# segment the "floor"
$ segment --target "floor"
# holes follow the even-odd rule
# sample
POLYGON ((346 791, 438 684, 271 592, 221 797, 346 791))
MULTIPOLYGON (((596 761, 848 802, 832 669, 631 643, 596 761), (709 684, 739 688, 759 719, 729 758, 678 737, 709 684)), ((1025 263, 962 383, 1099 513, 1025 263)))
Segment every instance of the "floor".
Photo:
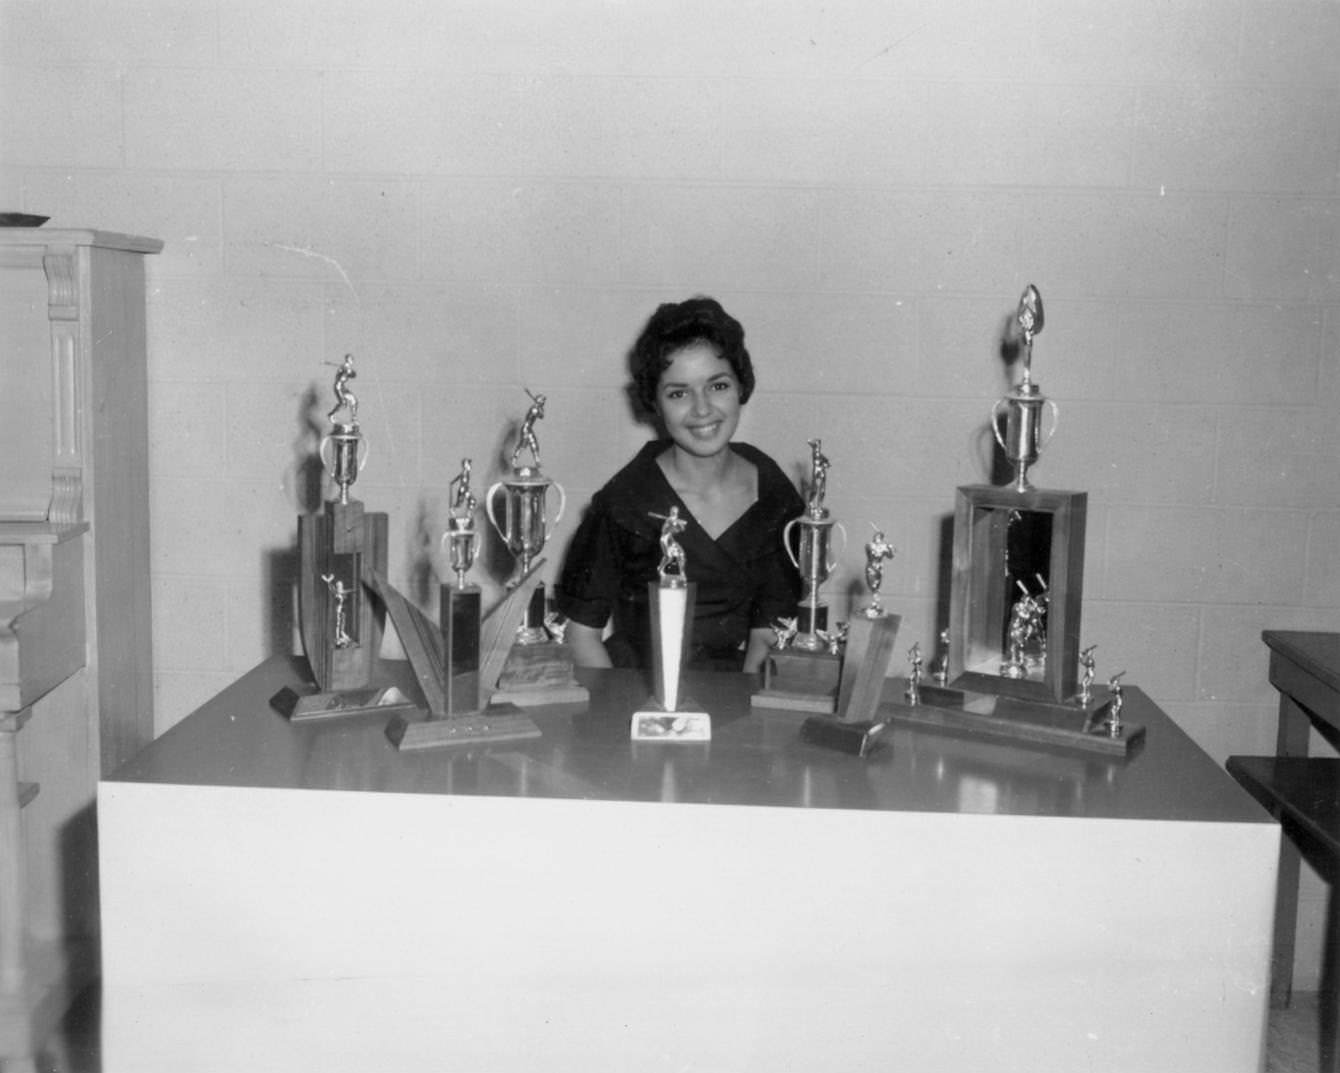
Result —
MULTIPOLYGON (((1268 1029, 1266 1073, 1320 1073, 1319 1007, 1316 993, 1295 993, 1289 1009, 1272 1011, 1268 1029)), ((51 1052, 38 1066, 38 1073, 102 1073, 98 1043, 98 1020, 100 1006, 96 986, 75 1003, 51 1052)))

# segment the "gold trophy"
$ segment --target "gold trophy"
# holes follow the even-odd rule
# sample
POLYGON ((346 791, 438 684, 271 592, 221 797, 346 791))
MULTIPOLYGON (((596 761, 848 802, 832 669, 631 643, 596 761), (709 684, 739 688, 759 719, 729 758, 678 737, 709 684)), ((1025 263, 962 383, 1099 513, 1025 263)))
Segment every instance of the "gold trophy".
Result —
POLYGON ((811 451, 811 472, 804 514, 788 522, 782 533, 783 545, 790 560, 800 573, 803 587, 795 629, 778 630, 778 643, 764 661, 764 689, 753 696, 753 705, 833 714, 841 671, 841 655, 832 651, 838 631, 829 631, 828 608, 822 597, 822 587, 837 565, 831 549, 834 530, 841 536, 843 551, 846 544, 846 529, 832 517, 824 503, 830 462, 822 451, 820 438, 807 441, 811 451))
POLYGON ((496 684, 493 702, 529 706, 586 701, 589 692, 576 682, 571 649, 546 628, 546 593, 537 571, 543 561, 537 558, 565 510, 566 496, 562 486, 543 474, 536 425, 545 415, 546 396, 526 391, 532 401, 520 425, 517 441, 509 459, 510 475, 490 486, 484 500, 489 521, 515 560, 515 569, 505 586, 509 594, 503 605, 492 613, 519 617, 511 649, 496 684), (559 494, 559 505, 552 521, 548 518, 547 494, 551 486, 559 494), (522 452, 530 453, 529 464, 522 464, 522 452))
POLYGON ((680 516, 678 506, 671 506, 666 515, 653 514, 662 524, 660 542, 662 555, 658 570, 658 582, 648 582, 651 621, 654 695, 648 707, 633 713, 629 736, 635 741, 680 742, 703 742, 711 739, 711 716, 683 697, 681 688, 684 661, 691 642, 696 585, 688 581, 684 551, 676 538, 686 527, 687 521, 680 516))

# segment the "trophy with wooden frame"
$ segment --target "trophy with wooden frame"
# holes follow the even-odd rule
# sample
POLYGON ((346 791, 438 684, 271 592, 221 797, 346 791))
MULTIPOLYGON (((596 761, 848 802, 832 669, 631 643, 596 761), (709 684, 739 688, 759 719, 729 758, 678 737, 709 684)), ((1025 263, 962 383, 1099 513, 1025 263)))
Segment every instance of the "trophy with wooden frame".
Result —
POLYGON ((634 741, 685 743, 711 741, 711 716, 682 694, 683 666, 691 641, 696 585, 688 580, 684 550, 676 539, 688 523, 680 516, 678 506, 671 506, 665 515, 652 515, 662 521, 660 540, 662 555, 658 571, 658 581, 648 583, 651 624, 654 695, 646 707, 632 714, 629 737, 634 741))
POLYGON ((388 522, 386 513, 368 512, 349 492, 367 459, 367 443, 358 425, 358 399, 349 386, 356 374, 353 355, 345 355, 334 377, 335 404, 327 415, 333 429, 320 441, 319 456, 337 492, 318 513, 298 517, 300 632, 304 651, 319 692, 313 696, 281 695, 274 705, 296 722, 402 707, 410 703, 397 689, 374 685, 384 625, 384 609, 371 597, 366 584, 369 573, 386 571, 388 522))
POLYGON ((1123 756, 1143 734, 1143 727, 1126 724, 1116 736, 1103 732, 1103 709, 1112 701, 1079 688, 1080 638, 1087 492, 1039 490, 1028 480, 1028 471, 1056 430, 1058 410, 1031 379, 1032 342, 1044 325, 1042 300, 1032 283, 1021 296, 1016 315, 1022 362, 1022 381, 991 409, 992 432, 1015 473, 1009 486, 969 485, 956 490, 950 614, 945 656, 947 684, 914 682, 886 707, 896 720, 1123 756), (1042 415, 1051 407, 1051 431, 1042 437, 1042 415))
POLYGON ((510 474, 487 489, 484 502, 489 521, 515 560, 515 570, 505 587, 522 607, 511 648, 496 683, 487 680, 485 684, 494 689, 493 702, 529 707, 588 701, 590 693, 575 679, 573 655, 569 646, 549 631, 545 588, 535 569, 536 559, 563 515, 567 499, 562 486, 542 473, 536 422, 545 416, 546 395, 526 391, 532 401, 523 419, 509 462, 510 474), (548 519, 547 494, 551 486, 559 496, 558 510, 552 520, 548 519), (522 464, 522 451, 530 453, 530 463, 522 464))
POLYGON ((830 462, 822 452, 821 441, 817 438, 807 441, 811 451, 811 471, 804 514, 788 522, 782 533, 783 547, 800 574, 803 586, 796 622, 776 625, 777 642, 764 661, 764 688, 750 699, 754 706, 832 714, 836 709, 841 670, 839 631, 829 629, 828 606, 822 595, 822 587, 837 565, 831 546, 834 532, 840 534, 842 545, 837 554, 846 548, 846 531, 824 504, 830 462))

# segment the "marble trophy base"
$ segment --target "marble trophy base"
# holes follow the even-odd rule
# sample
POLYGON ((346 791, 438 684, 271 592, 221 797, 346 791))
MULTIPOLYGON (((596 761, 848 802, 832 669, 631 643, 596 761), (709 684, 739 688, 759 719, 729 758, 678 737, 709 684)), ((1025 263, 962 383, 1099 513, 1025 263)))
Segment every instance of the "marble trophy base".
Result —
POLYGON ((884 718, 896 724, 953 734, 1115 757, 1128 757, 1144 738, 1144 726, 1126 721, 1115 736, 1108 731, 1111 698, 1105 689, 1094 695, 1089 703, 1026 700, 1005 695, 920 683, 916 704, 906 697, 907 680, 901 677, 890 682, 891 699, 886 699, 879 708, 884 718))
POLYGON ((574 669, 575 665, 570 646, 556 641, 514 645, 509 653, 490 704, 510 704, 520 707, 533 707, 589 701, 589 691, 576 680, 574 669))
MULTIPOLYGON (((589 692, 575 677, 575 662, 569 645, 553 640, 527 641, 517 640, 511 645, 497 674, 485 680, 492 689, 490 704, 529 708, 589 702, 589 692)), ((547 637, 543 625, 546 603, 545 589, 532 570, 528 582, 517 588, 503 604, 502 616, 514 624, 521 623, 527 633, 547 637)))
POLYGON ((652 698, 644 708, 633 713, 630 723, 630 740, 638 742, 691 743, 711 741, 711 715, 690 698, 683 698, 674 710, 668 711, 663 708, 652 698))
POLYGON ((857 616, 849 623, 836 702, 836 715, 816 714, 805 720, 800 729, 800 741, 864 757, 870 754, 887 724, 878 712, 900 622, 900 615, 883 615, 875 618, 857 616))

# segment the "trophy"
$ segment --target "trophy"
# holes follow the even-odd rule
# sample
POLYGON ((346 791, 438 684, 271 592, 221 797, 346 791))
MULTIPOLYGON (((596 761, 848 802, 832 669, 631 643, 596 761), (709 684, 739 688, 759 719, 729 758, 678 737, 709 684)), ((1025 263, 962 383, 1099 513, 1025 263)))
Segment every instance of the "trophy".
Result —
POLYGON ((440 626, 443 650, 446 709, 449 714, 477 710, 480 706, 480 655, 481 593, 479 586, 467 581, 465 577, 473 564, 477 548, 477 535, 474 519, 477 501, 470 487, 472 459, 463 458, 459 474, 448 485, 452 498, 448 513, 447 527, 439 544, 446 552, 454 581, 440 585, 440 626))
POLYGON ((536 572, 543 561, 538 559, 552 529, 562 518, 567 500, 562 486, 542 473, 539 442, 535 426, 545 415, 546 396, 526 391, 532 402, 522 419, 516 444, 509 458, 510 475, 490 486, 484 498, 488 520, 515 560, 515 570, 504 586, 510 594, 504 605, 492 613, 520 617, 511 649, 497 682, 494 702, 528 706, 588 700, 588 691, 576 682, 571 650, 546 629, 546 592, 536 572), (558 492, 559 504, 552 521, 548 519, 546 497, 551 486, 558 492), (530 464, 522 464, 522 452, 529 452, 530 464))
POLYGON ((789 643, 784 643, 782 634, 764 662, 764 689, 753 696, 756 706, 783 708, 833 714, 841 670, 841 655, 832 651, 831 636, 828 627, 828 609, 821 595, 822 586, 837 566, 831 552, 833 531, 839 532, 845 550, 846 531, 824 505, 830 461, 823 453, 820 438, 807 441, 811 451, 811 472, 804 513, 786 524, 782 534, 783 545, 790 560, 800 573, 803 587, 796 627, 786 633, 789 643))
POLYGON ((1143 735, 1143 727, 1127 723, 1117 734, 1095 732, 1098 719, 1113 702, 1093 697, 1092 648, 1079 651, 1087 493, 1037 489, 1027 475, 1057 427, 1057 407, 1042 396, 1031 371, 1034 341, 1044 324, 1042 298, 1031 283, 1021 294, 1014 319, 1022 364, 1021 381, 991 408, 991 423, 995 439, 1015 471, 1008 486, 970 485, 956 489, 949 631, 941 635, 942 657, 930 684, 921 682, 915 667, 905 690, 884 706, 892 719, 920 726, 1124 756, 1143 735), (1042 436, 1043 412, 1051 406, 1050 432, 1042 436), (1077 673, 1082 665, 1086 676, 1082 688, 1077 673))
POLYGON ((657 582, 648 582, 652 643, 654 695, 648 707, 632 714, 630 736, 633 741, 698 742, 711 740, 711 716, 681 694, 683 664, 691 641, 696 584, 688 581, 684 551, 676 538, 687 527, 687 520, 680 516, 678 506, 672 505, 666 514, 651 514, 662 523, 660 538, 661 555, 657 582))
POLYGON ((327 415, 332 427, 319 446, 319 456, 337 492, 318 514, 298 517, 300 629, 304 651, 319 691, 323 694, 342 694, 338 700, 305 698, 286 713, 295 720, 326 714, 345 714, 386 699, 372 687, 384 625, 384 609, 371 599, 366 585, 371 571, 385 573, 387 558, 387 514, 368 512, 349 494, 367 457, 367 444, 358 425, 358 399, 349 386, 356 375, 353 355, 345 355, 334 376, 334 404, 327 415), (350 692, 367 693, 366 697, 350 698, 350 692))
POLYGON ((477 552, 477 536, 474 518, 478 503, 470 487, 472 460, 464 457, 459 473, 449 482, 450 501, 447 524, 438 546, 445 552, 453 578, 440 586, 440 612, 438 628, 388 584, 378 588, 396 625, 428 706, 427 717, 414 720, 399 716, 387 726, 387 735, 399 751, 411 751, 522 740, 541 736, 534 722, 512 707, 488 710, 485 695, 489 681, 496 680, 501 664, 490 654, 506 651, 502 629, 495 624, 491 639, 483 630, 480 588, 466 579, 477 552))
POLYGON ((841 654, 840 674, 833 714, 817 714, 806 719, 800 730, 800 740, 864 757, 873 748, 887 723, 877 715, 900 621, 899 616, 889 614, 883 607, 879 594, 882 583, 882 563, 894 556, 895 550, 878 527, 871 525, 875 535, 866 546, 865 580, 870 593, 869 604, 828 636, 841 641, 830 650, 841 654))
POLYGON ((892 559, 896 553, 896 549, 887 541, 884 532, 871 524, 873 534, 872 538, 865 546, 866 561, 865 572, 865 580, 870 593, 870 603, 859 613, 864 617, 872 619, 883 617, 884 613, 880 593, 883 577, 883 561, 892 559))

